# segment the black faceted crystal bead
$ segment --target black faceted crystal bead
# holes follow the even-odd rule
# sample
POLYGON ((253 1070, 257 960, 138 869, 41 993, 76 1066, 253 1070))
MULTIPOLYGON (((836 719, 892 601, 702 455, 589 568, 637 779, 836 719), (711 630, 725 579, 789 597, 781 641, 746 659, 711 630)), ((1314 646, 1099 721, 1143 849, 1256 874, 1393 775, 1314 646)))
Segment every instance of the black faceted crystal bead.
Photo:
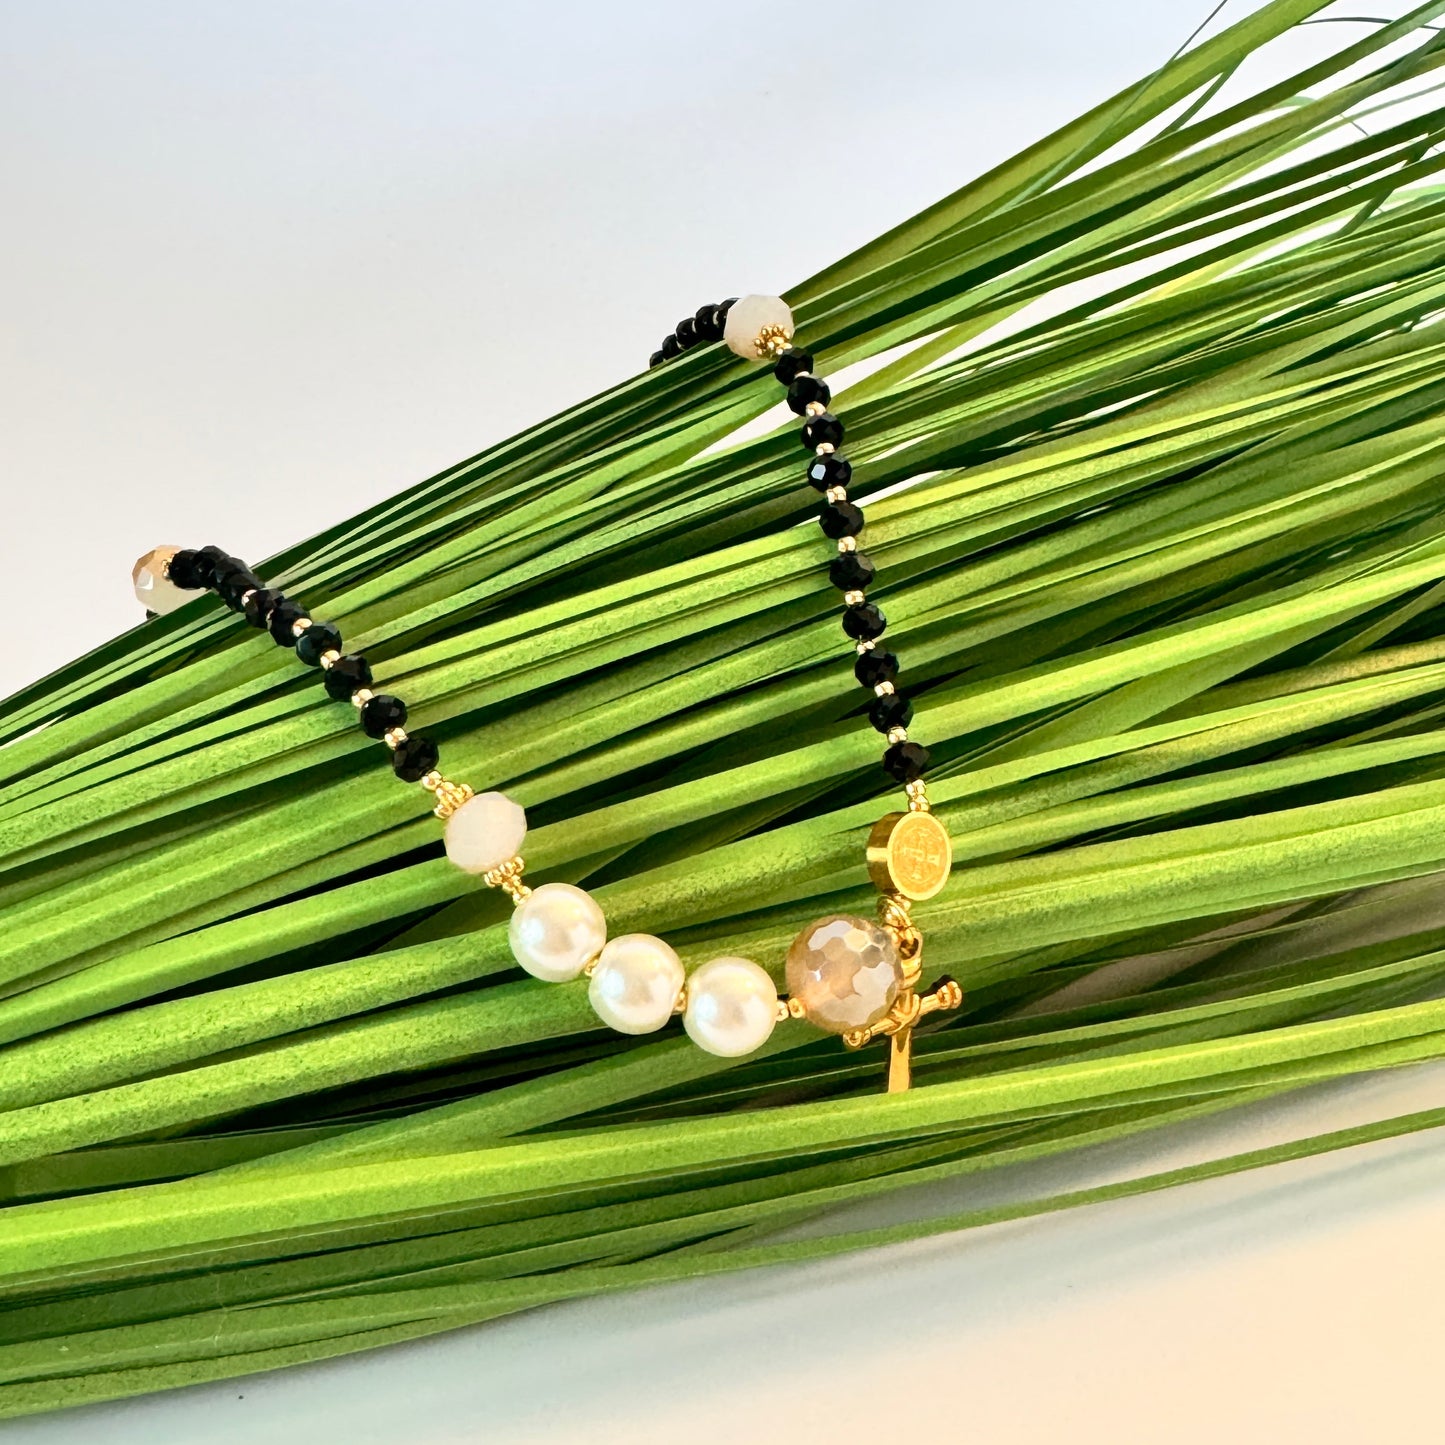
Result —
POLYGON ((886 619, 880 609, 874 604, 865 602, 845 609, 842 620, 843 629, 848 636, 856 641, 875 639, 883 634, 886 628, 886 619))
POLYGON ((358 689, 368 687, 372 680, 372 670, 365 657, 349 655, 339 658, 324 674, 324 686, 329 696, 340 701, 348 700, 358 689))
POLYGON ((242 610, 242 598, 249 592, 260 590, 262 586, 261 579, 243 566, 219 575, 216 586, 218 594, 228 607, 238 611, 242 610))
POLYGON ((860 508, 848 501, 826 503, 819 513, 819 524, 826 537, 836 540, 849 536, 858 536, 864 525, 864 516, 860 508))
POLYGON ((663 363, 667 359, 663 350, 658 350, 651 354, 649 361, 649 368, 654 368, 663 363))
POLYGON ((724 318, 715 304, 710 303, 698 309, 693 319, 697 338, 702 342, 712 342, 721 339, 724 326, 724 318))
POLYGON ((790 346, 781 352, 774 366, 774 375, 781 384, 789 386, 800 373, 812 372, 813 358, 809 352, 790 346))
POLYGON ((833 414, 826 412, 819 415, 810 417, 802 429, 801 436, 802 445, 809 450, 813 450, 820 445, 831 445, 835 447, 841 445, 844 437, 843 423, 833 414))
POLYGON ((167 576, 174 585, 184 590, 201 590, 207 585, 199 575, 198 564, 198 553, 193 549, 182 549, 173 555, 167 569, 167 576))
POLYGON ((830 565, 829 575, 833 585, 845 592, 865 589, 873 580, 876 570, 872 561, 865 553, 844 552, 836 556, 830 565))
POLYGON ((312 666, 318 665, 323 654, 331 650, 340 651, 342 646, 342 637, 339 629, 334 624, 313 622, 296 641, 296 652, 301 661, 312 666))
POLYGON ((407 708, 402 700, 392 695, 378 694, 369 699, 360 710, 360 725, 367 736, 379 739, 394 728, 404 727, 407 717, 407 708))
POLYGON ((787 399, 788 406, 796 414, 801 415, 805 414, 809 405, 820 403, 826 406, 831 398, 830 388, 822 378, 809 374, 800 374, 788 386, 787 399))
POLYGON ((929 750, 911 740, 893 744, 883 754, 883 766, 888 773, 901 783, 913 782, 920 777, 929 765, 930 755, 929 750))
POLYGON ((393 768, 397 777, 406 782, 418 782, 436 767, 439 760, 439 751, 437 745, 428 739, 420 737, 408 737, 400 743, 393 753, 392 760, 393 768))
POLYGON ((807 468, 807 477, 811 485, 821 492, 825 492, 831 488, 840 486, 845 487, 849 484, 852 476, 851 464, 847 458, 833 454, 825 454, 814 458, 807 468))
POLYGON ((215 585, 218 574, 225 564, 234 560, 222 549, 213 545, 201 548, 196 554, 196 573, 202 587, 211 588, 215 585))
POLYGON ((731 297, 726 299, 718 305, 717 309, 722 320, 725 321, 727 315, 731 308, 739 298, 735 297, 731 297))
POLYGON ((267 625, 273 639, 278 645, 289 647, 294 646, 296 637, 292 629, 295 622, 310 615, 305 608, 283 596, 272 605, 267 625))
POLYGON ((679 341, 675 335, 670 334, 662 343, 660 350, 664 359, 671 359, 680 354, 681 348, 679 341))
POLYGON ((696 330, 696 323, 694 317, 688 316, 678 323, 674 333, 680 345, 685 349, 695 345, 699 339, 696 330))
POLYGON ((895 682, 899 672, 899 663, 895 655, 885 650, 872 649, 859 655, 854 666, 855 676, 862 686, 872 689, 884 682, 895 682))
POLYGON ((255 628, 267 628, 271 610, 275 604, 284 599, 282 592, 271 589, 261 588, 251 593, 244 603, 243 612, 248 623, 255 628))
POLYGON ((885 734, 893 727, 907 727, 913 716, 913 708, 911 703, 903 694, 894 693, 876 697, 868 711, 869 721, 876 730, 885 734))

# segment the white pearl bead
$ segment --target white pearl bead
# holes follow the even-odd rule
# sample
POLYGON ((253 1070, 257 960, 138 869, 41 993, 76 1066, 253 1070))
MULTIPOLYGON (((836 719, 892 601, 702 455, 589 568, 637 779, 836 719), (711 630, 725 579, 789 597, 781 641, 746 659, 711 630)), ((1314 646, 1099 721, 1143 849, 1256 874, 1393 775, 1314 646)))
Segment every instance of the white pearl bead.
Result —
POLYGON ((688 1036, 705 1052, 724 1057, 737 1057, 754 1052, 769 1039, 777 1019, 778 992, 766 971, 749 959, 726 956, 710 960, 696 969, 688 979, 684 1026, 688 1036))
POLYGON ((173 546, 162 546, 153 549, 138 559, 133 568, 133 584, 136 598, 149 611, 159 614, 171 612, 198 596, 199 592, 181 589, 169 580, 166 569, 172 556, 180 549, 173 546))
POLYGON ((684 982, 684 969, 675 951, 661 939, 646 934, 629 934, 610 940, 602 950, 590 980, 589 999, 598 1016, 613 1029, 626 1034, 646 1034, 662 1028, 671 1017, 684 982))
POLYGON ((791 310, 780 297, 751 295, 738 299, 727 312, 724 328, 724 342, 735 354, 753 361, 759 360, 761 355, 758 346, 760 335, 767 326, 778 326, 789 339, 793 336, 794 326, 791 310))
POLYGON ((518 962, 532 976, 552 983, 575 980, 606 943, 606 922, 601 908, 588 892, 567 883, 550 882, 533 889, 513 910, 509 927, 509 943, 518 962))
POLYGON ((500 792, 489 792, 474 796, 456 810, 446 822, 444 838, 447 856, 454 865, 469 873, 484 874, 518 856, 526 833, 526 817, 522 807, 500 792))

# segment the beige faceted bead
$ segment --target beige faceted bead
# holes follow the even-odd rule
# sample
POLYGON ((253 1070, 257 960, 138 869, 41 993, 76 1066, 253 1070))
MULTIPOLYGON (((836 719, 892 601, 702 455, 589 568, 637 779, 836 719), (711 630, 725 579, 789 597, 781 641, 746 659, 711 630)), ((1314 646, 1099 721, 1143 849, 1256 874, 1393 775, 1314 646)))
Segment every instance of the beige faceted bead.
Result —
POLYGON ((151 612, 162 614, 172 612, 200 594, 195 591, 182 590, 168 579, 167 570, 170 560, 180 549, 175 546, 161 546, 152 549, 138 559, 133 568, 133 587, 138 601, 151 612))
POLYGON ((454 865, 471 874, 485 874, 519 855, 526 832, 526 817, 523 808, 504 794, 494 791, 476 795, 469 799, 450 816, 446 823, 444 837, 447 856, 454 865))
POLYGON ((872 1024, 887 1014, 902 988, 902 968, 892 936, 879 923, 857 916, 833 915, 812 922, 794 940, 786 957, 786 979, 789 992, 802 1006, 809 1021, 829 1032, 840 1034, 872 1024))
POLYGON ((724 328, 724 342, 735 354, 756 362, 764 355, 757 344, 766 328, 777 327, 787 339, 793 337, 794 325, 791 310, 780 297, 749 295, 736 300, 727 313, 724 328))

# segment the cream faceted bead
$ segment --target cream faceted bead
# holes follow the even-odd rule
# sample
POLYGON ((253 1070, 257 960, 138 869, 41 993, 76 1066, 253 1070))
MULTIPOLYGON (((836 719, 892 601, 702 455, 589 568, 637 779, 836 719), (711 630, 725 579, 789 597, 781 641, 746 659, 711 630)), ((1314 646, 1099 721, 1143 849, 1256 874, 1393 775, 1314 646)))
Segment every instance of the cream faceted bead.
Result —
POLYGON ((888 1013, 902 988, 903 971, 893 939, 883 927, 869 919, 845 915, 831 915, 811 923, 793 940, 786 958, 786 979, 790 995, 800 1003, 808 1020, 824 1030, 840 1034, 870 1025, 888 1013))
POLYGON ((600 953, 590 979, 589 1000, 602 1021, 619 1032, 636 1035, 650 1033, 662 1028, 672 1015, 684 983, 684 969, 675 951, 660 938, 643 934, 629 934, 610 940, 600 953))
POLYGON ((698 967, 688 978, 684 1025, 687 1034, 702 1050, 721 1057, 737 1057, 754 1052, 768 1040, 777 1020, 778 993, 769 975, 758 964, 745 958, 726 956, 713 959, 698 967))
POLYGON ((471 797, 447 819, 444 835, 446 853, 452 863, 464 871, 475 874, 484 874, 518 856, 526 833, 526 818, 523 808, 501 792, 488 792, 471 797))
POLYGON ((587 891, 566 883, 550 882, 533 889, 514 907, 509 926, 509 942, 519 964, 531 975, 548 982, 565 982, 577 978, 591 960, 599 955, 606 941, 606 922, 601 908, 587 891))
POLYGON ((727 346, 739 356, 756 362, 766 353, 758 346, 764 330, 775 326, 790 340, 795 330, 791 310, 781 298, 771 296, 749 295, 736 300, 728 311, 725 321, 723 338, 727 346))
POLYGON ((172 612, 200 594, 195 591, 182 589, 168 579, 167 570, 170 560, 180 549, 174 546, 162 546, 153 549, 138 559, 133 568, 133 587, 138 601, 151 612, 162 614, 172 612))

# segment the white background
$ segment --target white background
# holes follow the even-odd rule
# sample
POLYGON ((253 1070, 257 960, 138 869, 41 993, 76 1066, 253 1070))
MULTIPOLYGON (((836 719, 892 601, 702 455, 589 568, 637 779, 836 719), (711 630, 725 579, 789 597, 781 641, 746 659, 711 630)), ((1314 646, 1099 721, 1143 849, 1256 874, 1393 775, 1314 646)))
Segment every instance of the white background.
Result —
MULTIPOLYGON (((1206 14, 1200 0, 1040 0, 1036 3, 623 4, 222 0, 0 2, 0 564, 9 602, 0 642, 0 694, 131 625, 130 562, 156 542, 213 542, 258 558, 637 369, 678 317, 723 294, 784 288, 1161 63, 1206 14)), ((377 1355, 5 1427, 15 1442, 287 1442, 413 1445, 472 1440, 634 1445, 758 1441, 1178 1442, 1438 1442, 1445 1151, 1431 1134, 1318 1162, 870 1256, 563 1307, 377 1355)), ((1445 1071, 1420 1070, 1002 1182, 943 1191, 913 1205, 966 1207, 1020 1187, 1060 1188, 1441 1101, 1445 1071)), ((1332 25, 1302 34, 1291 60, 1349 34, 1332 25)))

